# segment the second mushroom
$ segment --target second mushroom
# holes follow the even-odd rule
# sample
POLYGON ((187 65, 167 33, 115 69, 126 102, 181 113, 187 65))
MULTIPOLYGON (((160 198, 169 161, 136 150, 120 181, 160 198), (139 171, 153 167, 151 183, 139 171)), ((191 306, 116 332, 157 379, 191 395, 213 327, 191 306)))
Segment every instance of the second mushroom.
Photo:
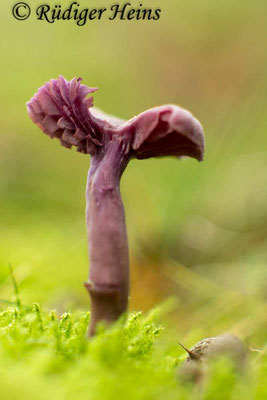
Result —
POLYGON ((81 84, 81 78, 68 81, 61 76, 57 79, 53 79, 40 88, 34 96, 27 104, 28 112, 33 122, 46 134, 52 138, 57 138, 63 146, 69 148, 75 146, 79 152, 91 155, 91 162, 87 180, 86 195, 86 218, 90 264, 89 282, 85 284, 91 298, 91 319, 89 333, 93 335, 99 322, 103 321, 109 324, 116 320, 127 311, 129 292, 129 266, 128 245, 124 209, 120 192, 120 179, 127 165, 132 158, 143 159, 152 157, 171 156, 189 156, 202 162, 204 151, 204 139, 202 126, 189 112, 175 105, 166 105, 150 109, 127 121, 122 120, 106 114, 97 109, 93 108, 93 99, 87 96, 95 92, 98 88, 91 88, 81 84))

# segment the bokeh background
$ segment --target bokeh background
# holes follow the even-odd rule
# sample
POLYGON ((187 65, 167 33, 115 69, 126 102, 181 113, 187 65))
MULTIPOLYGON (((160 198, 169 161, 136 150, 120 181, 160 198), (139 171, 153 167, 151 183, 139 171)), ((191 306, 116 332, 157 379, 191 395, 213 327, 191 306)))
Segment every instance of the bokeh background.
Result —
MULTIPOLYGON (((85 84, 100 87, 94 98, 95 105, 120 117, 129 118, 150 107, 166 103, 177 103, 191 110, 204 126, 206 139, 205 161, 200 164, 190 159, 181 161, 171 158, 131 162, 123 177, 121 188, 125 206, 130 247, 132 283, 131 310, 147 310, 171 296, 176 300, 168 316, 169 328, 190 340, 191 330, 199 338, 230 331, 257 345, 266 342, 267 316, 267 95, 267 22, 267 2, 259 0, 147 0, 142 3, 144 7, 162 7, 162 15, 160 21, 93 21, 80 28, 72 21, 62 21, 51 24, 35 20, 32 15, 27 21, 16 21, 11 15, 11 5, 6 2, 1 7, 1 37, 0 204, 0 299, 11 301, 15 299, 9 272, 9 263, 13 267, 23 304, 39 302, 46 308, 53 308, 60 312, 89 307, 89 299, 82 285, 88 274, 88 256, 84 217, 86 177, 90 162, 89 157, 61 147, 57 141, 52 141, 33 125, 27 114, 25 104, 44 82, 61 74, 68 78, 82 76, 85 84)), ((113 3, 108 1, 83 1, 82 6, 105 6, 113 3)), ((37 1, 29 0, 33 8, 37 1)))

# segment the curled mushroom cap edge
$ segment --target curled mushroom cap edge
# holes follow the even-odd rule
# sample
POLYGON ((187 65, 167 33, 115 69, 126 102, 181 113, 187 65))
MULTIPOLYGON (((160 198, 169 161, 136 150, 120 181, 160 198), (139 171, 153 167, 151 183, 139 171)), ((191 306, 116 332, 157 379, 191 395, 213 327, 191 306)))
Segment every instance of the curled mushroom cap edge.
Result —
POLYGON ((182 157, 187 156, 202 161, 204 156, 204 138, 203 129, 199 121, 188 111, 176 105, 165 105, 152 108, 141 113, 128 121, 123 120, 111 115, 106 114, 97 108, 93 108, 93 98, 88 96, 95 92, 98 88, 91 88, 81 84, 81 78, 74 78, 69 82, 60 76, 57 80, 53 79, 40 88, 34 96, 27 104, 28 113, 33 121, 46 134, 52 138, 57 137, 63 146, 70 148, 74 145, 80 153, 94 154, 108 141, 115 138, 121 141, 130 152, 132 157, 143 159, 153 157, 171 156, 182 157))

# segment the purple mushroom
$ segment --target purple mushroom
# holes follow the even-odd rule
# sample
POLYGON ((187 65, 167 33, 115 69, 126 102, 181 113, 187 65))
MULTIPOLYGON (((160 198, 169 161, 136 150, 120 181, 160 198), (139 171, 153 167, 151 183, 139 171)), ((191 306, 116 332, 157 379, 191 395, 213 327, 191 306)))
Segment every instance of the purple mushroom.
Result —
POLYGON ((73 78, 70 82, 61 77, 54 79, 42 86, 34 96, 27 104, 28 112, 33 122, 38 125, 41 130, 52 138, 58 138, 63 146, 69 148, 76 146, 79 152, 91 155, 91 163, 87 179, 86 198, 86 219, 90 260, 90 268, 89 281, 85 285, 91 297, 91 309, 90 336, 95 333, 96 326, 99 321, 110 323, 116 320, 127 311, 129 291, 129 265, 128 248, 124 209, 120 193, 120 178, 131 158, 143 159, 151 157, 168 156, 190 156, 202 162, 204 151, 204 141, 203 130, 200 123, 193 117, 191 113, 175 105, 166 105, 153 108, 144 112, 128 121, 121 120, 93 108, 93 98, 86 96, 98 90, 81 84, 82 79, 73 78))

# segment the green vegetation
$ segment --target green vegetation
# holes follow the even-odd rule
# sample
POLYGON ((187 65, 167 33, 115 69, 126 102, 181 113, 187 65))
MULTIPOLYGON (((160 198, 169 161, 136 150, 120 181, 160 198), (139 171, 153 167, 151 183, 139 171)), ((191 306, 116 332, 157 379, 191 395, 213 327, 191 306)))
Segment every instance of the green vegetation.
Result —
POLYGON ((243 373, 238 373, 227 360, 218 360, 209 367, 208 374, 203 384, 199 386, 190 381, 181 380, 179 372, 183 361, 178 346, 166 340, 166 333, 155 321, 157 312, 146 315, 139 313, 130 314, 124 326, 120 323, 109 330, 99 329, 98 335, 89 341, 85 337, 88 324, 89 314, 84 312, 66 313, 59 317, 54 311, 42 312, 38 304, 34 304, 32 308, 8 308, 0 313, 0 390, 1 400, 28 398, 35 400, 48 399, 99 399, 103 400, 126 399, 140 400, 175 399, 248 399, 264 399, 267 393, 265 379, 267 364, 267 357, 262 354, 254 356, 243 373))

